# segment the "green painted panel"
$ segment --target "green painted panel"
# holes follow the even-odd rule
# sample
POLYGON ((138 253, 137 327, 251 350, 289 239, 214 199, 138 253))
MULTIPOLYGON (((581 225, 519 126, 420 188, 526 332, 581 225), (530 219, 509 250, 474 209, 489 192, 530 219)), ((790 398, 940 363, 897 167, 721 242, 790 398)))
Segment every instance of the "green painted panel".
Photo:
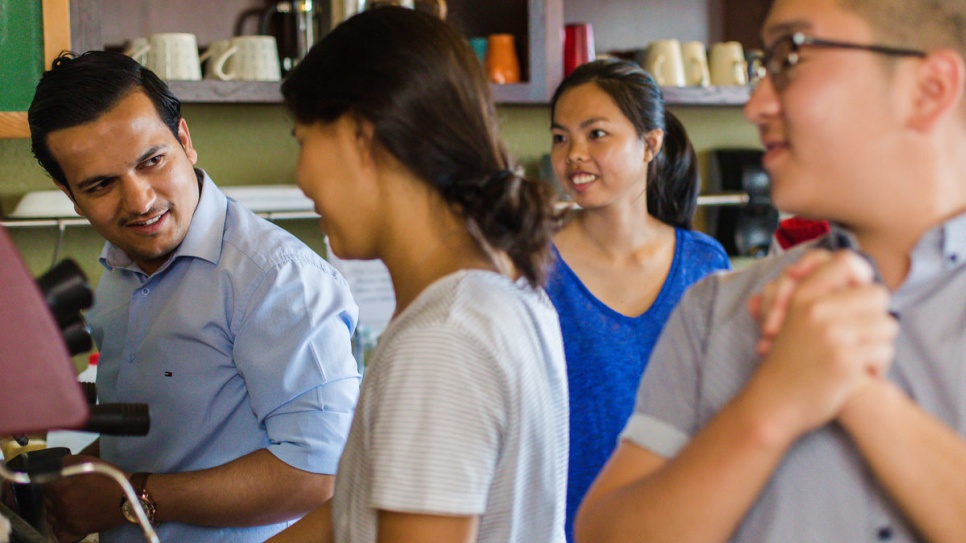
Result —
POLYGON ((43 29, 41 0, 0 0, 0 111, 26 111, 32 99, 36 85, 44 69, 43 29))

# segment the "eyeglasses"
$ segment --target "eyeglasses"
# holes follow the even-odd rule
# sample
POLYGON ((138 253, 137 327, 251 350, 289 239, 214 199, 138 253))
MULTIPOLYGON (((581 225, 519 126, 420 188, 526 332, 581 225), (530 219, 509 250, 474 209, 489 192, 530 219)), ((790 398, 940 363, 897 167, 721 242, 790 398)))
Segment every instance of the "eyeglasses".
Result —
POLYGON ((766 76, 770 76, 775 90, 781 93, 790 83, 792 70, 801 60, 799 52, 803 46, 846 49, 867 51, 892 56, 900 56, 925 57, 927 53, 923 51, 878 45, 867 45, 825 40, 809 37, 802 33, 793 33, 778 40, 763 53, 758 53, 749 60, 749 77, 752 88, 758 85, 766 76))

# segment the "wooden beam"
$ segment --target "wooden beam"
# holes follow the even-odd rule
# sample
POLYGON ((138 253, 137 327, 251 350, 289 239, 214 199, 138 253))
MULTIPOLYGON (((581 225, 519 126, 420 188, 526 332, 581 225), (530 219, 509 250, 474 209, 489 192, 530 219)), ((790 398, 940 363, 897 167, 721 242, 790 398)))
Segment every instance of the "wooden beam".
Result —
POLYGON ((0 112, 0 138, 29 138, 30 134, 28 125, 26 112, 0 112))
MULTIPOLYGON (((44 45, 44 70, 49 69, 53 61, 62 51, 70 50, 71 46, 70 17, 70 0, 42 0, 43 31, 44 45)), ((0 138, 26 138, 30 136, 26 112, 0 112, 0 138)))
POLYGON ((42 0, 44 45, 45 63, 45 69, 49 69, 54 59, 63 51, 70 50, 71 46, 70 15, 70 9, 69 0, 42 0))

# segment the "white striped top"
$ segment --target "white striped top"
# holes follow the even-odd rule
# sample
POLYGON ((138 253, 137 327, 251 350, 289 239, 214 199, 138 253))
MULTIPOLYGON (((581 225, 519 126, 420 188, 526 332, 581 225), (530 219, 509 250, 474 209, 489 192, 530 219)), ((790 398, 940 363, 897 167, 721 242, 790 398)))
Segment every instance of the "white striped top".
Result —
POLYGON ((366 372, 349 439, 340 463, 332 509, 338 543, 366 543, 376 540, 378 510, 480 517, 478 542, 507 543, 564 542, 563 528, 568 448, 568 403, 564 352, 556 313, 543 290, 534 290, 491 271, 461 271, 443 278, 428 287, 385 331, 366 372))

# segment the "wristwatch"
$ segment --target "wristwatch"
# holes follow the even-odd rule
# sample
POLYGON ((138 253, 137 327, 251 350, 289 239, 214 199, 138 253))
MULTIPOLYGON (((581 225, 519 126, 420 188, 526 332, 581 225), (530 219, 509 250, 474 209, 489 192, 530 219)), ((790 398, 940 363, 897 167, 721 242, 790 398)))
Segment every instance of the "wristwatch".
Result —
MULTIPOLYGON (((138 497, 139 502, 146 515, 148 520, 152 525, 156 525, 156 506, 147 491, 146 484, 150 473, 139 472, 132 475, 130 481, 138 497)), ((121 503, 121 512, 124 518, 129 522, 136 525, 140 524, 133 506, 125 496, 121 503)))

